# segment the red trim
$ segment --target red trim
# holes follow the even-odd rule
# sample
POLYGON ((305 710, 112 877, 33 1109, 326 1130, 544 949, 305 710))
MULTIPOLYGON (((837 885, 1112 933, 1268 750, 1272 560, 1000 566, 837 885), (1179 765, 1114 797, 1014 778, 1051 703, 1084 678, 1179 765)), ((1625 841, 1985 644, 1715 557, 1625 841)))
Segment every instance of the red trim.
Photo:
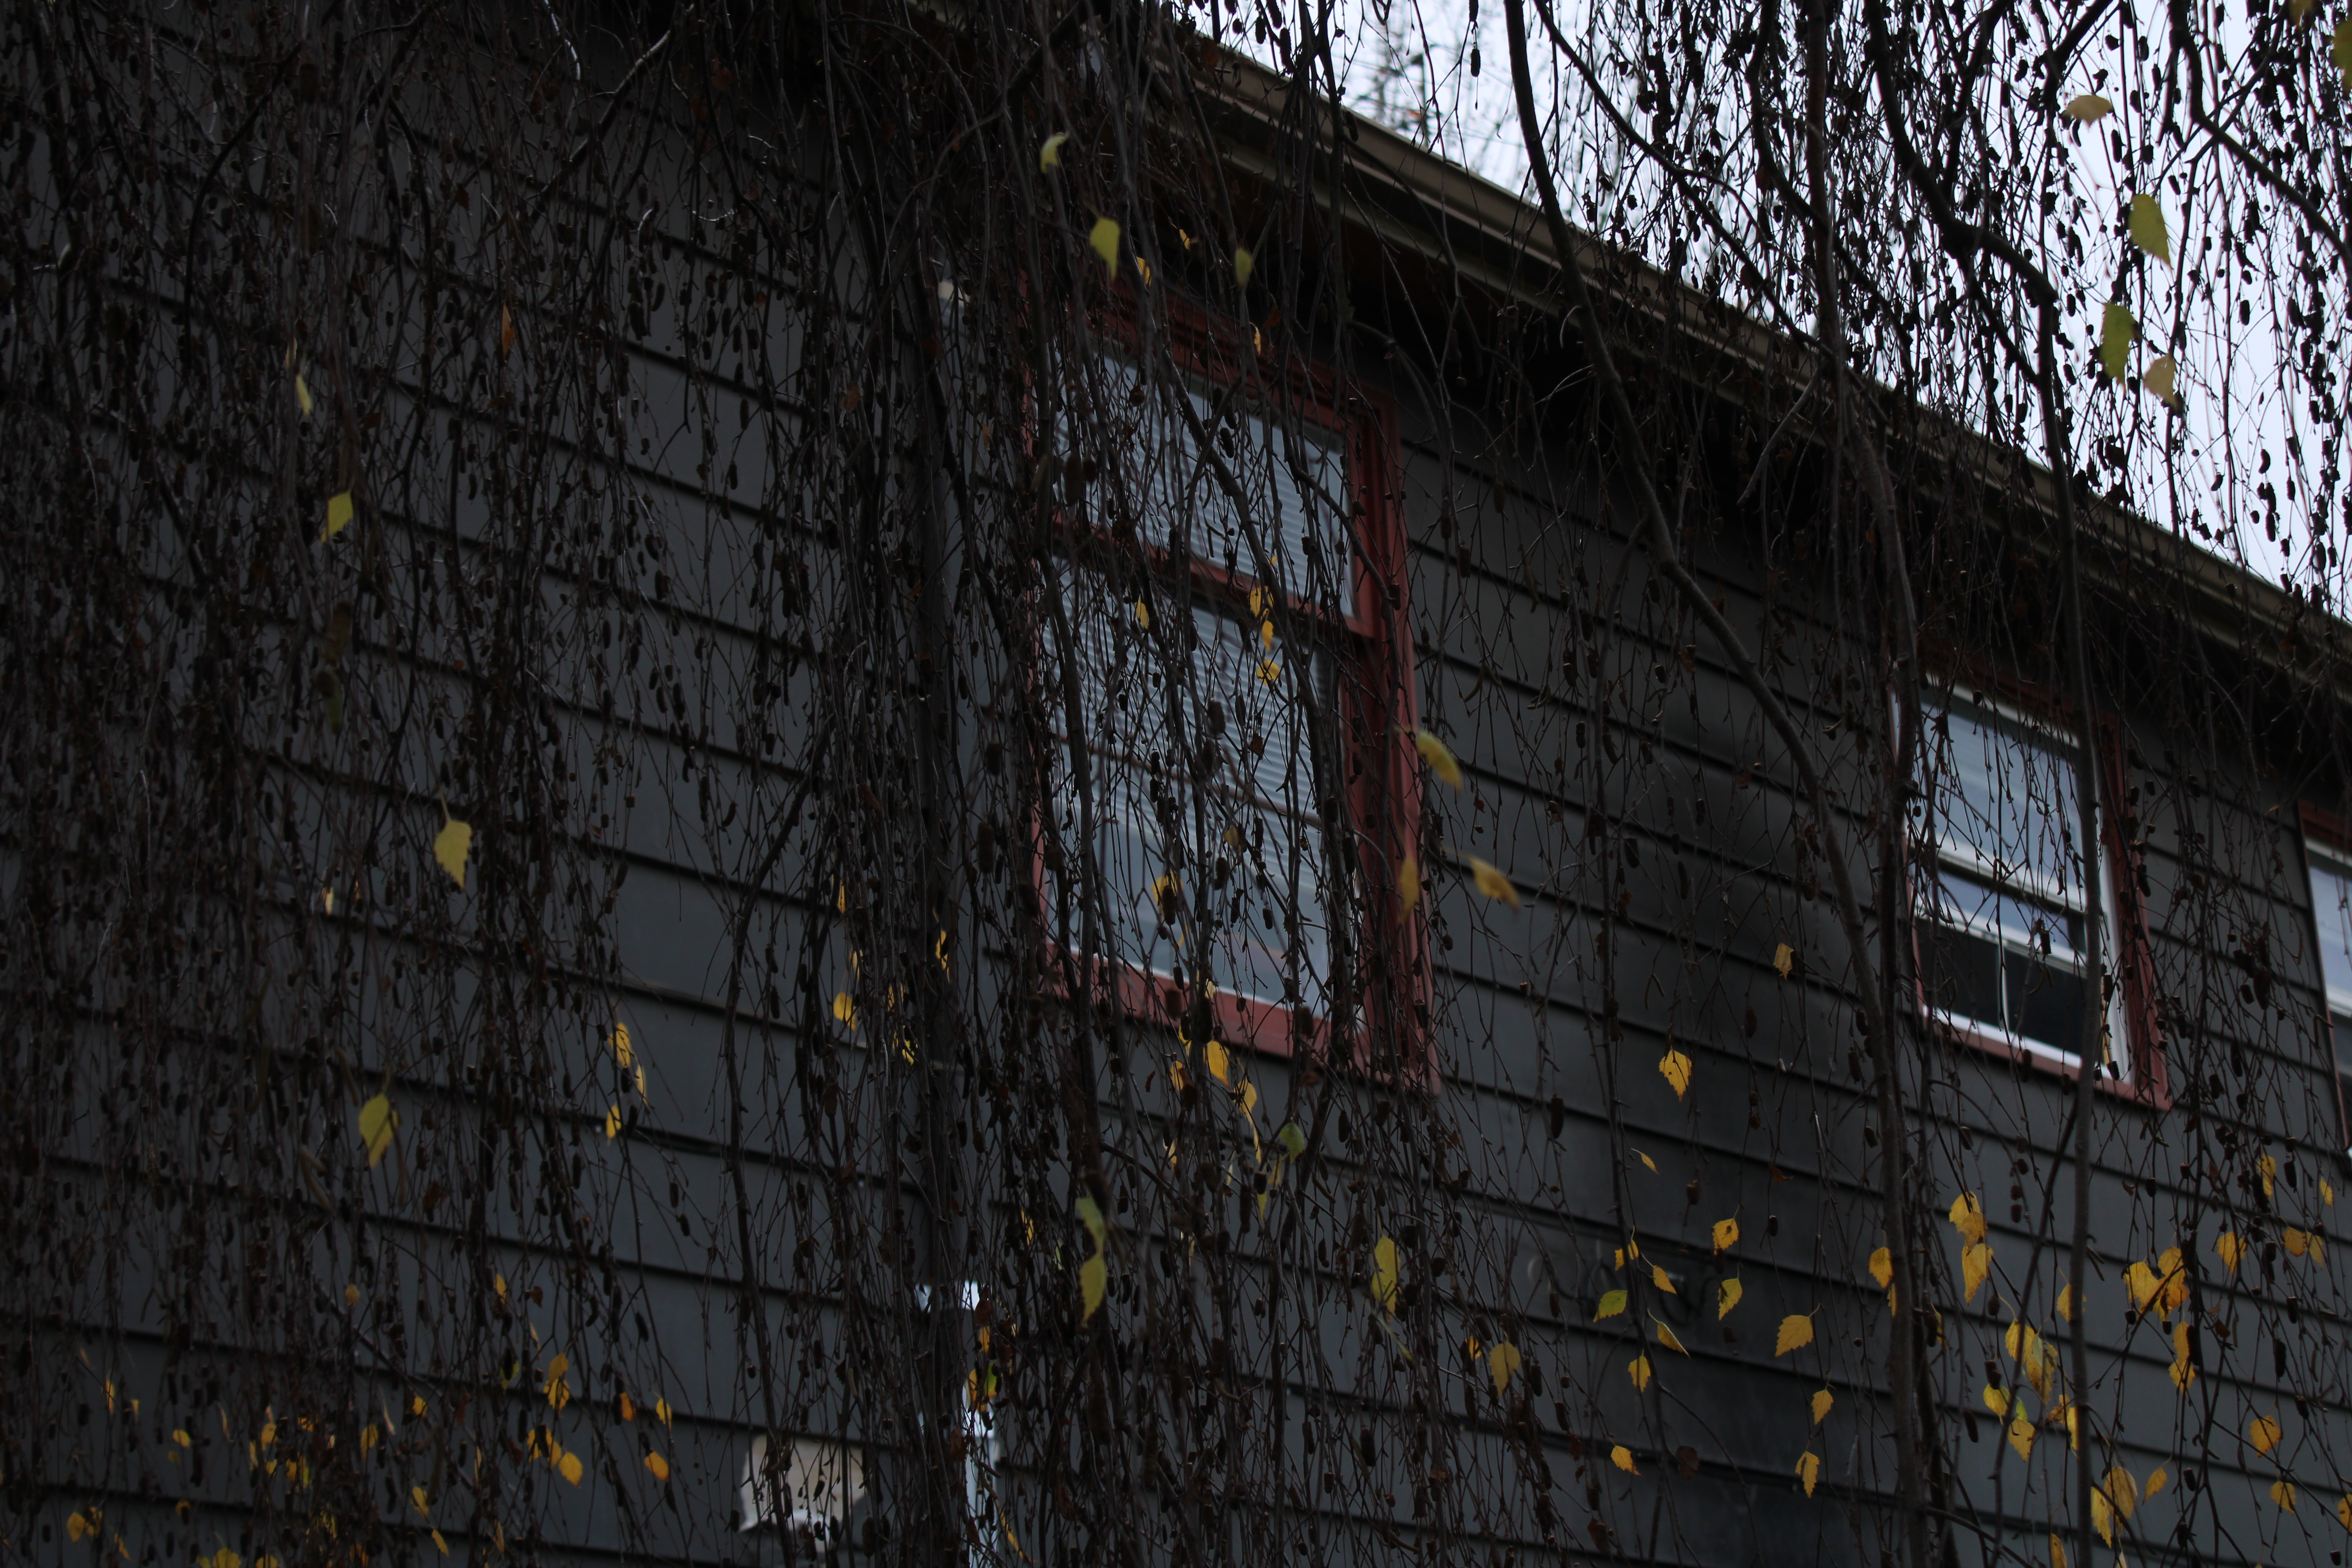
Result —
MULTIPOLYGON (((1308 420, 1343 437, 1347 485, 1355 501, 1352 612, 1336 616, 1292 595, 1284 607, 1320 628, 1339 668, 1340 765, 1350 770, 1346 823, 1363 874, 1363 919, 1357 948, 1364 1022, 1352 1035, 1350 1057, 1366 1066, 1373 1039, 1385 1036, 1434 1085, 1428 1025, 1428 951, 1423 919, 1403 915, 1396 875, 1408 833, 1418 828, 1423 780, 1411 737, 1417 717, 1414 647, 1407 615, 1407 557, 1398 485, 1402 469, 1394 402, 1370 389, 1349 388, 1345 410, 1335 377, 1324 367, 1302 361, 1267 367, 1247 324, 1221 323, 1185 301, 1166 297, 1161 323, 1178 365, 1219 385, 1250 378, 1281 387, 1298 399, 1308 420)), ((1309 1060, 1328 1059, 1329 1023, 1306 1010, 1221 993, 1212 1002, 1212 1021, 1221 1042, 1290 1058, 1303 1041, 1309 1060)), ((1185 989, 1166 976, 1125 963, 1088 981, 1130 1016, 1167 1027, 1184 1013, 1185 989)), ((1183 589, 1223 604, 1245 607, 1255 578, 1195 556, 1186 562, 1183 589)), ((1172 588, 1170 553, 1065 516, 1055 520, 1064 542, 1118 543, 1142 553, 1156 583, 1172 588)), ((1051 991, 1063 994, 1062 961, 1045 925, 1046 881, 1042 823, 1032 817, 1032 874, 1051 991)), ((1094 323, 1106 335, 1134 350, 1138 337, 1134 317, 1121 314, 1094 323)), ((1107 968, 1081 959, 1082 971, 1107 968)))
MULTIPOLYGON (((2172 1108, 2168 1067, 2164 1052, 2147 914, 2135 875, 2141 862, 2123 835, 2121 811, 2128 777, 2120 721, 2102 710, 2095 713, 2088 727, 2107 809, 2101 813, 2102 869, 2114 911, 2115 969, 2122 990, 2124 1051, 2133 1074, 2128 1080, 2101 1076, 2100 1087, 2122 1099, 2146 1103, 2160 1110, 2172 1108)), ((2064 694, 1996 666, 1968 650, 1941 647, 1933 657, 1956 675, 1945 689, 1933 680, 1922 681, 1923 693, 1966 702, 1987 698, 2007 703, 2055 728, 2083 732, 2074 705, 2064 694)), ((1913 940, 1917 1003, 1923 1017, 1952 1038, 2073 1080, 2079 1070, 1966 1026, 1933 1019, 1917 947, 1915 893, 1913 940)))

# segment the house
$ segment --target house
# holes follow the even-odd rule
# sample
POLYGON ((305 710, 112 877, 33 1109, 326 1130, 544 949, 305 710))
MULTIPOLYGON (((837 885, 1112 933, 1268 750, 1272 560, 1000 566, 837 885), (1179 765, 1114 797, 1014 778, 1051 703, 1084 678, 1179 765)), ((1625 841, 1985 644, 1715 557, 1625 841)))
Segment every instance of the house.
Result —
POLYGON ((1639 449, 1601 416, 1559 314, 1545 226, 1512 196, 1170 23, 1076 21, 972 119, 1022 155, 964 164, 950 101, 845 120, 816 50, 687 15, 643 44, 508 17, 481 40, 289 37, 234 82, 187 32, 157 34, 170 160, 144 184, 96 130, 17 92, 20 259, 100 221, 148 235, 101 274, 27 261, 0 360, 12 418, 5 895, 14 1082, 0 1536, 27 1560, 913 1562, 1516 1562, 1570 1556, 1731 1564, 2048 1556, 2080 1541, 2070 1454, 2093 1455, 2095 1528, 2126 1561, 2340 1562, 2342 1304, 2328 1261, 2347 1142, 2334 1032, 2352 1010, 2340 621, 2108 507, 2085 509, 2087 704, 2068 681, 2053 481, 2015 453, 1906 411, 1887 416, 1919 655, 1892 660, 1883 536, 1854 518, 1801 397, 1809 353, 1597 242, 1591 254, 1678 502, 1690 566, 1760 671, 1760 692, 1644 552, 1617 485, 1639 449), (1122 69, 1171 81, 1149 123, 1195 127, 1207 174, 1119 185, 1122 69), (1809 795, 1761 695, 1793 711, 1829 793, 1809 795), (2069 1289, 2078 1137, 2092 1150, 2081 1300, 2069 1289), (205 85, 248 106, 237 142, 198 141, 205 85), (1838 865, 1862 872, 1863 956, 1835 913, 1838 865), (1885 764, 1906 725, 1923 736, 1916 780, 1885 764))

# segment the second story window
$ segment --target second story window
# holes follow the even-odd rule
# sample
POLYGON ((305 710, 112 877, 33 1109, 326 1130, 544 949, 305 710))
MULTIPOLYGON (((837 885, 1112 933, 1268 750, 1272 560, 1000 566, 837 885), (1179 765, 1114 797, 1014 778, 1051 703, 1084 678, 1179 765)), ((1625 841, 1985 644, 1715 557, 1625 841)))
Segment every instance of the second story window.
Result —
MULTIPOLYGON (((2307 837, 2306 847, 2335 1072, 2338 1085, 2339 1115, 2352 1113, 2352 855, 2307 837)), ((2352 1133, 2338 1130, 2347 1145, 2352 1145, 2352 1133)))
MULTIPOLYGON (((1915 844, 1922 989, 1933 1016, 1989 1043, 2069 1068, 2080 1063, 2085 1051, 2087 922, 2108 912, 2099 847, 2080 845, 2081 739, 2001 703, 1955 699, 1930 707, 1922 742, 1930 805, 1915 844)), ((2087 1043, 2094 1059, 2110 1060, 2117 1076, 2129 1076, 2119 997, 2102 1009, 2105 1038, 2087 1043)))
MULTIPOLYGON (((1051 691, 1047 709, 1066 750, 1049 798, 1061 867, 1046 866, 1046 886, 1072 886, 1080 836, 1079 763, 1092 784, 1093 851, 1104 894, 1099 939, 1131 1005, 1194 989, 1212 997, 1223 1038, 1287 1050, 1297 1019, 1332 1024, 1335 950, 1381 889, 1342 886, 1344 837, 1362 827, 1382 867, 1395 858, 1366 803, 1397 777, 1399 678, 1383 659, 1387 608, 1373 583, 1384 538, 1360 470, 1370 434, 1309 397, 1226 405, 1205 386, 1158 387, 1122 359, 1097 360, 1071 392, 1087 416, 1086 439, 1110 443, 1071 488, 1059 583, 1076 665, 1078 745, 1073 745, 1067 690, 1051 691), (1216 457, 1202 453, 1178 397, 1212 433, 1216 457)), ((1042 668, 1061 681, 1060 654, 1049 645, 1042 668)), ((1390 802, 1383 820, 1407 820, 1390 802)))

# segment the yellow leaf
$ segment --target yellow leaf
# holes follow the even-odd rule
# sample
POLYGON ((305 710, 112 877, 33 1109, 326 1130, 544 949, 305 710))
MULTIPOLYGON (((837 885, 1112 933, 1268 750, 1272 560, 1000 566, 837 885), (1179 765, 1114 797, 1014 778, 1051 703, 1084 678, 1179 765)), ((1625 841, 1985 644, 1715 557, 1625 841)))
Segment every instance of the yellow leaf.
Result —
POLYGON ((1230 1085, 1230 1058, 1227 1051, 1219 1041, 1213 1039, 1206 1044, 1205 1057, 1211 1074, 1222 1084, 1230 1085))
POLYGON ((656 1451, 648 1451, 645 1457, 646 1466, 657 1481, 666 1483, 669 1479, 670 1468, 666 1458, 656 1451))
POLYGON ((1484 896, 1505 903, 1516 910, 1522 906, 1519 895, 1507 876, 1493 865, 1476 857, 1470 857, 1470 864, 1476 888, 1484 896))
POLYGON ((1801 1457, 1796 1467, 1796 1473, 1800 1478, 1806 1496, 1810 1498, 1815 1489, 1822 1462, 1819 1457, 1808 1450, 1801 1457))
POLYGON ((1278 680, 1282 668, 1280 661, 1273 658, 1265 658, 1260 661, 1256 668, 1257 679, 1263 683, 1271 686, 1278 680))
POLYGON ((833 1002, 832 1012, 836 1020, 845 1026, 853 1029, 857 1027, 857 1016, 854 999, 846 991, 837 993, 833 1002))
POLYGON ((2065 116, 2084 124, 2095 123, 2114 111, 2113 102, 2098 94, 2085 94, 2076 96, 2061 110, 2065 116))
POLYGON ((1626 1447, 1620 1445, 1612 1447, 1611 1454, 1612 1462, 1619 1468, 1630 1474, 1638 1474, 1632 1453, 1626 1447))
POLYGON ((2105 1542, 2112 1546, 2114 1542, 2113 1510, 2105 1494, 2095 1488, 2091 1496, 2091 1514, 2094 1527, 2105 1542))
POLYGON ((1744 1292, 1744 1287, 1741 1280, 1736 1277, 1723 1280, 1718 1287, 1718 1320, 1724 1319, 1739 1301, 1744 1292))
POLYGON ((1869 1273, 1875 1283, 1883 1289, 1890 1286, 1893 1273, 1890 1249, 1883 1247, 1874 1250, 1869 1261, 1869 1273))
POLYGON ((2336 1516, 2341 1525, 2348 1531, 2352 1531, 2352 1494, 2347 1494, 2340 1499, 2336 1510, 2336 1516))
POLYGON ((1097 217, 1089 234, 1088 242, 1092 249, 1103 260, 1108 272, 1116 277, 1121 229, 1116 221, 1107 216, 1097 217))
POLYGON ((2060 1319, 2070 1323, 2074 1321, 2072 1289, 2071 1284, 2062 1289, 2055 1304, 2055 1310, 2060 1319))
POLYGON ((2214 1246, 2216 1253, 2233 1277, 2245 1249, 2244 1242, 2232 1232, 2223 1232, 2217 1236, 2214 1246))
POLYGON ((294 388, 299 412, 303 418, 308 419, 313 413, 315 405, 313 396, 303 376, 298 372, 294 378, 294 388))
POLYGON ((2142 374, 2142 386, 2168 406, 2177 406, 2179 402, 2176 387, 2178 370, 2177 363, 2171 355, 2164 355, 2151 363, 2142 374))
POLYGON ((1669 1277, 1663 1268, 1654 1263, 1652 1267, 1654 1286, 1662 1292, 1667 1294, 1677 1294, 1669 1277))
POLYGON ((1413 737, 1415 747, 1427 764, 1441 781, 1456 789, 1462 787, 1463 776, 1459 763, 1444 742, 1427 730, 1417 730, 1413 737))
POLYGON ((96 1531, 97 1527, 84 1512, 77 1511, 68 1518, 67 1531, 69 1541, 77 1543, 96 1531))
POLYGON ((425 1488, 415 1485, 412 1489, 412 1504, 420 1514, 429 1514, 428 1497, 425 1488))
POLYGON ((353 515, 352 492, 346 490, 335 495, 329 500, 320 542, 331 542, 348 526, 353 515))
POLYGON ((1691 1080, 1692 1073, 1692 1060, 1679 1049, 1670 1049, 1659 1061, 1658 1069, 1665 1078, 1680 1100, 1684 1097, 1691 1080))
POLYGON ((1398 884, 1402 912, 1409 915, 1416 906, 1421 895, 1421 878, 1416 857, 1408 850, 1400 863, 1398 873, 1398 884))
POLYGON ((1973 1192, 1968 1192, 1956 1198, 1948 1212, 1948 1218, 1966 1243, 1974 1244, 1984 1241, 1987 1232, 1987 1223, 1980 1201, 1973 1192))
POLYGON ((1038 162, 1041 173, 1054 171, 1061 166, 1060 149, 1070 139, 1067 132, 1057 132, 1046 137, 1041 146, 1038 162))
POLYGON ((2168 1478, 2163 1467, 2158 1467, 2151 1471, 2143 1491, 2143 1500, 2151 1500, 2166 1489, 2168 1478))
POLYGON ((2020 1413, 2011 1420, 2007 1432, 2008 1440, 2021 1460, 2030 1460, 2036 1432, 2034 1425, 2020 1413))
POLYGON ((1783 942, 1777 945, 1773 962, 1774 967, 1782 979, 1788 978, 1793 970, 1794 950, 1788 944, 1783 942))
POLYGON ((1628 1292, 1622 1289, 1615 1289, 1603 1293, 1599 1299, 1594 1316, 1595 1321, 1620 1314, 1625 1310, 1628 1301, 1628 1292))
POLYGON ((2128 371, 2130 344, 2139 337, 2138 326, 2131 311, 2121 302, 2108 301, 2103 309, 2098 354, 2100 365, 2109 379, 2120 382, 2128 371))
POLYGON ((616 1137, 623 1125, 623 1118, 621 1109, 616 1103, 609 1108, 605 1124, 606 1134, 609 1140, 616 1137))
POLYGON ((1811 1395, 1810 1405, 1813 1424, 1818 1425, 1823 1421, 1833 1405, 1833 1394, 1829 1388, 1823 1387, 1811 1395))
POLYGON ((1497 1398, 1501 1397, 1522 1362, 1521 1353, 1509 1342, 1501 1342, 1492 1347, 1487 1355, 1488 1368, 1497 1398))
POLYGON ((2333 1207, 2335 1194, 2332 1184, 2324 1177, 2319 1180, 2319 1187, 2324 1203, 2328 1206, 2333 1207))
MULTIPOLYGON (((436 1529, 431 1531, 431 1537, 439 1552, 445 1557, 448 1555, 448 1546, 441 1532, 436 1529)), ((269 1563, 269 1559, 257 1560, 257 1568, 264 1568, 264 1564, 269 1563)))
POLYGON ((1237 285, 1245 289, 1254 269, 1254 258, 1251 252, 1244 247, 1236 247, 1234 253, 1234 271, 1237 285))
POLYGON ((1985 1283, 1990 1269, 1991 1256, 1989 1245, 1980 1242, 1964 1248, 1962 1258, 1964 1288, 1964 1302, 1972 1303, 1974 1297, 1985 1283))
POLYGON ((1715 1253, 1719 1254, 1737 1244, 1739 1237, 1739 1228, 1735 1216, 1716 1222, 1711 1230, 1715 1253))
POLYGON ((656 1418, 666 1426, 672 1424, 672 1411, 666 1399, 657 1397, 655 1408, 656 1418))
POLYGON ((2183 1256, 2178 1247, 2166 1248, 2158 1257, 2157 1267, 2164 1283, 2162 1309, 2168 1314, 2186 1304, 2189 1295, 2189 1286, 2183 1256))
POLYGON ((1150 630, 1151 624, 1150 613, 1147 603, 1139 597, 1133 605, 1134 616, 1142 630, 1150 630))
POLYGON ((2061 1537, 2053 1532, 2049 1537, 2050 1552, 2053 1568, 2067 1568, 2067 1554, 2061 1537))
POLYGON ((631 1066, 634 1058, 632 1038, 628 1027, 625 1022, 616 1022, 610 1040, 619 1065, 625 1068, 631 1066))
POLYGON ((625 1422, 634 1421, 635 1407, 628 1394, 624 1392, 619 1394, 617 1404, 619 1418, 625 1422))
POLYGON ((580 1485, 583 1473, 583 1464, 576 1454, 564 1452, 558 1464, 560 1471, 567 1482, 575 1486, 580 1485))
POLYGON ((1784 1355, 1813 1342, 1814 1326, 1811 1316, 1791 1314, 1784 1319, 1778 1329, 1775 1356, 1784 1355))
POLYGON ((1644 1152, 1636 1149, 1633 1151, 1650 1172, 1655 1173, 1658 1169, 1654 1160, 1644 1152))
POLYGON ((1261 640, 1263 648, 1270 652, 1274 647, 1276 634, 1272 620, 1267 620, 1261 623, 1261 640))
POLYGON ((1629 1375, 1638 1391, 1645 1391, 1652 1378, 1652 1367, 1647 1356, 1637 1358, 1628 1365, 1629 1375))
POLYGON ((2271 1500, 2284 1510, 2290 1512, 2295 1511, 2296 1489, 2293 1483, 2282 1479, 2273 1482, 2270 1489, 2271 1500))
POLYGON ((1982 1391, 1982 1399, 1989 1409, 1997 1416, 2005 1419, 2011 1415, 2014 1402, 2013 1397, 2008 1390, 1987 1384, 1982 1391))
POLYGON ((2158 1295, 2163 1285, 2159 1277, 2145 1261, 2134 1261, 2126 1271, 2126 1283, 2136 1308, 2145 1310, 2158 1295))
POLYGON ((438 832, 433 845, 433 856, 443 869, 463 889, 473 831, 467 822, 445 816, 445 825, 438 832))
POLYGON ((360 1293, 355 1284, 347 1284, 344 1290, 344 1297, 347 1306, 356 1306, 360 1299, 360 1293))
POLYGON ((399 1119, 387 1097, 379 1094, 364 1103, 359 1111, 359 1131, 372 1169, 376 1166, 389 1149, 399 1123, 399 1119))
POLYGON ((1090 1321, 1101 1305, 1107 1288, 1107 1262, 1102 1253, 1097 1252, 1080 1265, 1079 1275, 1084 1308, 1082 1321, 1090 1321))
POLYGON ((2128 1470, 2119 1465, 2111 1469, 2102 1484, 2102 1489, 2118 1515, 2127 1521, 2132 1515, 2140 1500, 2137 1483, 2128 1470))
POLYGON ((2305 1256, 2308 1249, 2310 1237, 2299 1228, 2283 1226, 2280 1232, 2280 1238, 2289 1254, 2299 1258, 2305 1256))
POLYGON ((1376 1243, 1373 1251, 1372 1296, 1391 1317, 1396 1310, 1400 1280, 1398 1250, 1394 1241, 1384 1234, 1376 1243))
POLYGON ((2265 1415, 2256 1417, 2249 1425, 2247 1437, 2258 1452, 2266 1455, 2277 1445, 2282 1436, 2282 1427, 2274 1417, 2265 1415))
POLYGON ((501 358, 510 353, 517 337, 516 330, 507 305, 501 302, 500 343, 501 358))
POLYGON ((2128 236, 2132 242, 2147 254, 2168 265, 2170 261, 2168 226, 2160 205, 2155 197, 2145 194, 2135 193, 2131 199, 2127 223, 2128 236))

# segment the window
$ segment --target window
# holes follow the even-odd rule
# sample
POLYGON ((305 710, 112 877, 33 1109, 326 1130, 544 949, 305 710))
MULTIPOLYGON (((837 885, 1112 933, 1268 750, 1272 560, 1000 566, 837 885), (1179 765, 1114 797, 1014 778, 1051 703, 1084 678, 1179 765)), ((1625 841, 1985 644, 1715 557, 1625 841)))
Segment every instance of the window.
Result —
MULTIPOLYGON (((2352 1110, 2352 855, 2311 837, 2306 812, 2306 844, 2318 942, 2338 1092, 2339 1116, 2352 1110)), ((2352 1131, 2341 1134, 2352 1145, 2352 1131)))
MULTIPOLYGON (((2084 1055, 2086 923, 2102 919, 2107 975, 2114 974, 2116 924, 2098 846, 2085 858, 2079 845, 2079 737, 1980 695, 1932 707, 1923 741, 1928 801, 1914 870, 1923 989, 1930 1014, 1955 1027, 2029 1056, 2073 1068, 2084 1055)), ((2107 1004, 2104 1037, 2092 1049, 2119 1079, 2132 1076, 2119 987, 2102 975, 2107 1004)))
MULTIPOLYGON (((1391 799, 1382 816, 1372 804, 1402 787, 1396 758, 1411 668, 1384 628, 1402 626, 1402 605, 1380 588, 1402 580, 1367 469, 1380 449, 1377 421, 1346 422, 1310 398, 1225 409, 1213 434, 1224 472, 1199 451, 1181 406, 1126 361, 1104 357, 1075 386, 1114 453, 1074 468, 1058 582, 1077 675, 1080 733, 1073 745, 1066 691, 1048 690, 1046 707, 1064 752, 1050 797, 1048 892, 1073 871, 1080 828, 1079 763, 1091 782, 1095 856, 1105 892, 1098 942, 1129 1005, 1147 1008, 1196 986, 1213 997, 1223 1037, 1286 1051, 1302 1020, 1311 1036, 1333 1025, 1334 955, 1344 926, 1395 928, 1366 907, 1394 889, 1350 885, 1338 835, 1362 834, 1366 866, 1393 867, 1392 839, 1411 817, 1391 799)), ((1182 393, 1203 428, 1220 419, 1217 394, 1192 385, 1182 393)), ((1061 680, 1058 639, 1049 625, 1041 668, 1061 680)), ((1069 944, 1083 948, 1081 917, 1074 912, 1069 944)))

